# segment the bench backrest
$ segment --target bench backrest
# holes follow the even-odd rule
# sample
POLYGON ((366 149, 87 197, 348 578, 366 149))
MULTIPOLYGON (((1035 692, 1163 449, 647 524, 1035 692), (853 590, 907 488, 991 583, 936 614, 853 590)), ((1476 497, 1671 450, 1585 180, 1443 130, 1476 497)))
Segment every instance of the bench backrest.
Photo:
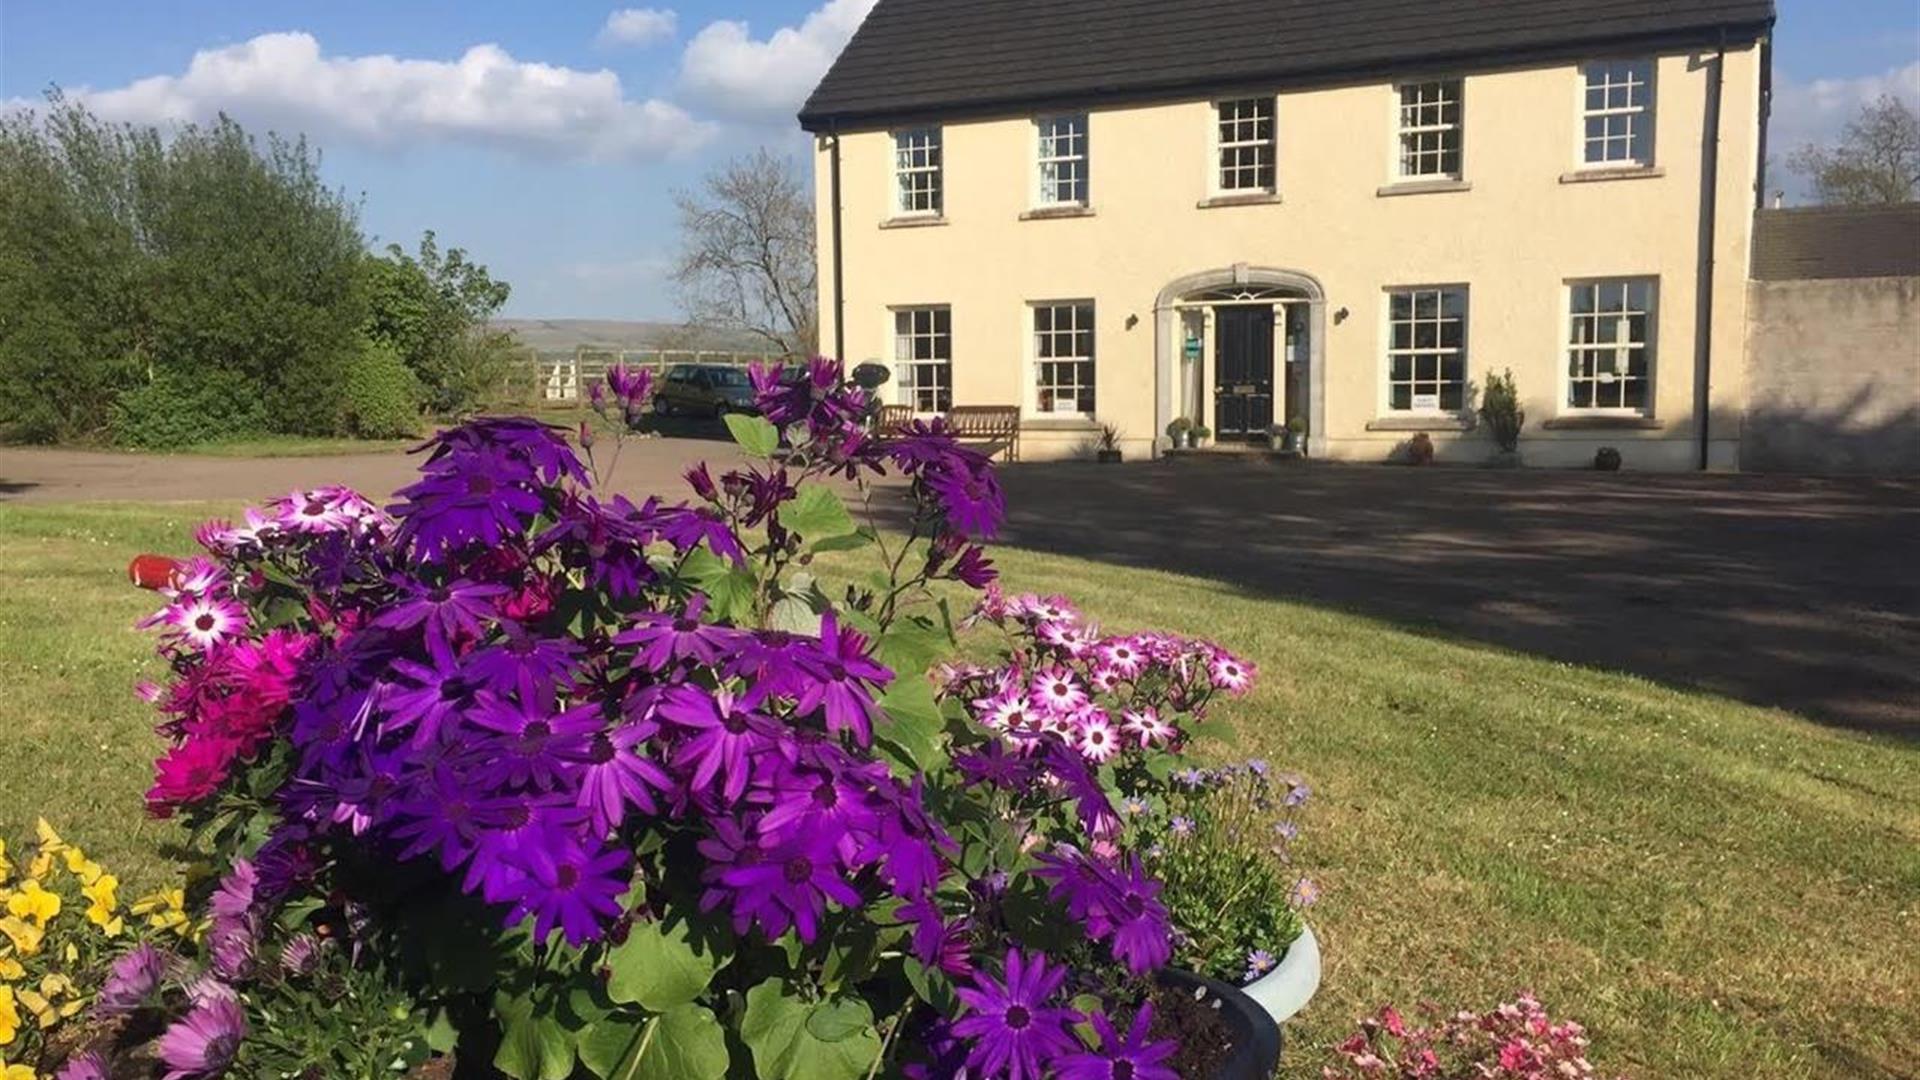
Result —
POLYGON ((1002 437, 1018 435, 1021 412, 1018 406, 954 406, 946 416, 947 425, 956 436, 967 438, 1002 437))

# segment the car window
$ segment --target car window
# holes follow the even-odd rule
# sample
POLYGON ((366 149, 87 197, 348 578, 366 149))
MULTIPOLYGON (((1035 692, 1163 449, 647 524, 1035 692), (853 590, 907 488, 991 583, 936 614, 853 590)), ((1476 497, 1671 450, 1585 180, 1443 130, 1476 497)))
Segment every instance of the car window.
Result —
POLYGON ((666 381, 675 382, 685 382, 689 380, 693 369, 686 365, 678 365, 669 370, 666 381))
POLYGON ((749 385, 749 380, 744 373, 736 369, 714 369, 709 373, 714 386, 728 388, 741 388, 749 385))

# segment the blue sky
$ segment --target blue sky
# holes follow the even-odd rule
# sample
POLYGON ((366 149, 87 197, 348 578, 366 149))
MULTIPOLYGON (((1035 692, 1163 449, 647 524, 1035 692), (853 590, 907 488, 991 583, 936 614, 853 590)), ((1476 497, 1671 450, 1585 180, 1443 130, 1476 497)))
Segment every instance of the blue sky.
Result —
MULTIPOLYGON (((546 317, 673 318, 678 312, 664 273, 675 242, 672 195, 724 158, 764 144, 800 156, 807 145, 792 125, 792 112, 874 0, 646 0, 648 8, 581 2, 196 0, 0 0, 0 104, 34 98, 51 83, 82 93, 105 115, 145 121, 197 119, 224 108, 253 126, 308 131, 323 148, 329 177, 363 199, 364 225, 378 240, 410 243, 427 227, 489 264, 516 287, 508 314, 546 317)), ((1776 145, 1788 147, 1832 134, 1863 101, 1890 91, 1920 105, 1920 7, 1912 0, 1778 0, 1776 145)))

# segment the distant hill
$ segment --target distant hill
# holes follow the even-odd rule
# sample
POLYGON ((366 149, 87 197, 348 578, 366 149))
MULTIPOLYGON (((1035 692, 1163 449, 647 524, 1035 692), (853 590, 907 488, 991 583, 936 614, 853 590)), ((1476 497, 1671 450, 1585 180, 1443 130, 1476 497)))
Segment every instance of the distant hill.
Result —
POLYGON ((580 346, 637 350, 662 349, 703 349, 759 353, 765 350, 765 343, 749 335, 729 335, 669 322, 577 319, 494 319, 493 328, 512 332, 522 345, 544 352, 569 352, 580 346))

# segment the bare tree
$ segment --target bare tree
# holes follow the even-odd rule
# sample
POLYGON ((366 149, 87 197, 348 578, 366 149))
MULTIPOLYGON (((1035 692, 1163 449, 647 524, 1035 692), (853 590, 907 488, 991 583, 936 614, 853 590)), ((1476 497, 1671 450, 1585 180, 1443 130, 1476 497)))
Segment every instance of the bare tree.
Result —
POLYGON ((1788 160, 1791 169, 1812 179, 1819 202, 1831 205, 1872 205, 1902 203, 1920 197, 1920 121, 1906 104, 1891 95, 1886 95, 1863 107, 1858 117, 1848 124, 1837 147, 1830 149, 1807 144, 1788 160))
POLYGON ((697 191, 676 193, 682 247, 673 274, 690 321, 705 328, 752 334, 787 356, 811 356, 817 348, 817 287, 816 232, 811 194, 796 164, 763 148, 749 156, 733 160, 708 175, 697 191))

